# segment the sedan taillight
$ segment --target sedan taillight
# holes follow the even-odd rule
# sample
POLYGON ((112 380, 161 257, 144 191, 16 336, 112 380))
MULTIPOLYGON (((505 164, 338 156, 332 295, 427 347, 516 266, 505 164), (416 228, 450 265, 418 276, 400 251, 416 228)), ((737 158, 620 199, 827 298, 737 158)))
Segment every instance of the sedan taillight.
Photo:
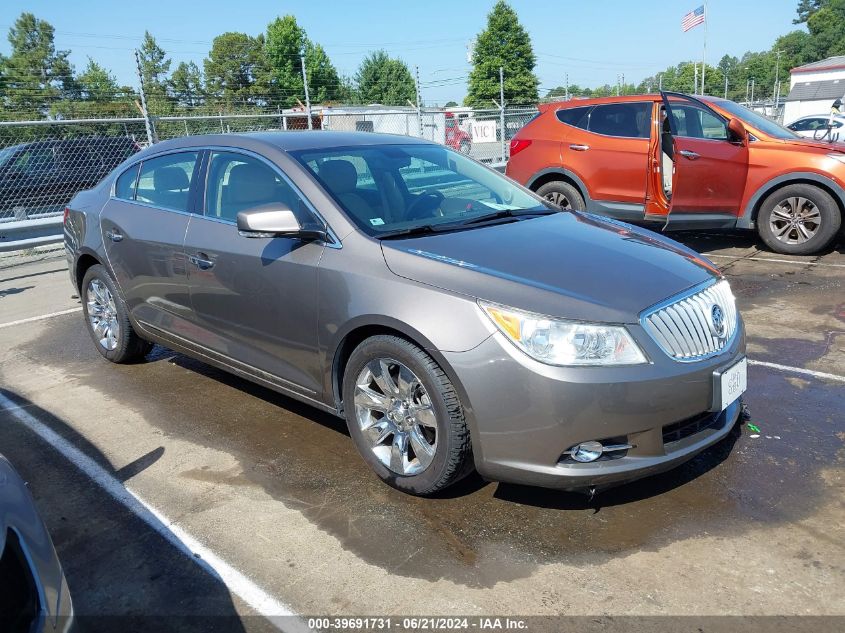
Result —
POLYGON ((532 141, 531 140, 514 138, 510 142, 510 156, 512 157, 524 149, 531 145, 532 141))

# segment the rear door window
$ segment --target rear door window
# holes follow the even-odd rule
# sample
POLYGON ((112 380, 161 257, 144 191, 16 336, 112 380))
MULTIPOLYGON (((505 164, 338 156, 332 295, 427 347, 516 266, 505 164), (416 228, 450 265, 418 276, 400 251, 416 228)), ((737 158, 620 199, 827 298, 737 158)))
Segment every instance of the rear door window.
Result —
POLYGON ((653 106, 652 102, 641 102, 639 103, 614 103, 595 106, 589 117, 589 131, 608 136, 631 138, 649 138, 651 118, 653 106))
POLYGON ((170 154, 146 160, 142 163, 136 190, 136 201, 167 209, 179 211, 188 211, 191 183, 195 174, 199 152, 185 152, 170 154))

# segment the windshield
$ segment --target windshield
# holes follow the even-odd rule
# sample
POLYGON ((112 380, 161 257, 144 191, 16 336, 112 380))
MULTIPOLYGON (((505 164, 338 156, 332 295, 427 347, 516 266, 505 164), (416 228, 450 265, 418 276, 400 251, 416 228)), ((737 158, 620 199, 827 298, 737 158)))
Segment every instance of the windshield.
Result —
POLYGON ((314 175, 354 222, 367 234, 377 237, 428 227, 445 230, 448 225, 468 223, 483 216, 529 213, 548 213, 549 209, 541 200, 526 192, 506 178, 447 148, 435 145, 409 144, 405 145, 375 145, 300 151, 292 154, 314 175))
POLYGON ((18 149, 18 145, 0 150, 0 168, 1 168, 12 159, 18 149))
POLYGON ((752 127, 760 131, 769 136, 780 139, 791 139, 800 138, 797 134, 772 120, 737 103, 725 100, 720 100, 714 103, 721 109, 749 124, 752 127))

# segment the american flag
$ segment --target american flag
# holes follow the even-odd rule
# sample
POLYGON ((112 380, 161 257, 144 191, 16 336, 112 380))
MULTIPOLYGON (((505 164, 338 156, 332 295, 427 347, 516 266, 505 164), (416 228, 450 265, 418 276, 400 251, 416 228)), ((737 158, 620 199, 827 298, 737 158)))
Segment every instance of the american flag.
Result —
POLYGON ((682 20, 682 28, 683 32, 686 32, 698 25, 699 25, 705 22, 705 10, 703 5, 702 5, 684 16, 682 20))

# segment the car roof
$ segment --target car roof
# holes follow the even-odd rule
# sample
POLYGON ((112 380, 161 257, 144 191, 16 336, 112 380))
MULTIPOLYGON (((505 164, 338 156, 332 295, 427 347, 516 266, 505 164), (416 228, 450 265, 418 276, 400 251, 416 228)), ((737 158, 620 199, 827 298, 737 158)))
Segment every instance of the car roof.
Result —
POLYGON ((245 149, 258 149, 269 146, 285 151, 314 150, 354 146, 412 144, 438 145, 430 141, 402 135, 360 132, 316 130, 300 131, 281 131, 274 131, 201 135, 176 138, 158 143, 148 148, 147 152, 209 146, 239 147, 245 149))
POLYGON ((655 93, 651 94, 626 95, 584 98, 574 98, 569 101, 552 102, 549 104, 540 104, 546 107, 550 106, 554 109, 588 106, 605 104, 631 102, 654 101, 659 101, 661 98, 660 94, 655 93))

